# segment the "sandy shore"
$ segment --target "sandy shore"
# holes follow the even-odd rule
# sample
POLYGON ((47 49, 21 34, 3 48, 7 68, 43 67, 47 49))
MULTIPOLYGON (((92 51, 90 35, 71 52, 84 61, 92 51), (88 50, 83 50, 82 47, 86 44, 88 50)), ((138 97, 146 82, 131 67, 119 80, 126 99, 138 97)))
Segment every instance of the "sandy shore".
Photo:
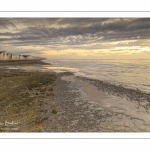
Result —
POLYGON ((23 62, 20 64, 17 62, 0 62, 0 108, 0 131, 3 132, 143 132, 150 131, 150 116, 148 107, 149 105, 148 101, 149 95, 144 94, 139 91, 129 91, 127 89, 99 81, 76 76, 72 73, 65 70, 60 70, 61 73, 55 73, 52 69, 48 70, 44 66, 51 65, 40 61, 34 62, 30 61, 28 62, 23 62))

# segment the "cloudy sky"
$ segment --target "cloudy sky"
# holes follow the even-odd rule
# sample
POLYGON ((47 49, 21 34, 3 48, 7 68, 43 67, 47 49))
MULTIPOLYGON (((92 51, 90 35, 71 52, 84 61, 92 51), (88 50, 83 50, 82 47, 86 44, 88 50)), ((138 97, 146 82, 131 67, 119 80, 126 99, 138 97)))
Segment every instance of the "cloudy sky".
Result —
POLYGON ((150 58, 150 18, 0 18, 0 51, 6 51, 9 53, 28 54, 30 55, 46 57, 52 59, 93 59, 137 59, 150 58))

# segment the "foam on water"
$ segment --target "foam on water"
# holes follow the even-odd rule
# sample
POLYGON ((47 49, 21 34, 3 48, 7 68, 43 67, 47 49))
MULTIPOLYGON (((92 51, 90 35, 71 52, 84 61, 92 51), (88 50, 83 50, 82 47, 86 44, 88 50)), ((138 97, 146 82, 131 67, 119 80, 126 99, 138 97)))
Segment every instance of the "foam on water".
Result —
POLYGON ((43 67, 46 69, 52 70, 52 71, 60 73, 58 72, 65 72, 69 71, 74 72, 78 72, 80 70, 76 68, 62 67, 54 66, 56 67, 43 67))

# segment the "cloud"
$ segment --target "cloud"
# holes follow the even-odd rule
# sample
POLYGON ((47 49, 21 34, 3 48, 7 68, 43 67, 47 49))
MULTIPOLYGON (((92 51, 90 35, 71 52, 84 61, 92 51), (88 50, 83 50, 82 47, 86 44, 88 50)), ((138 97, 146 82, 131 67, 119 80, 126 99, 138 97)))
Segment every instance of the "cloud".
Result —
POLYGON ((70 49, 90 50, 101 49, 112 49, 118 47, 121 52, 121 46, 150 46, 148 42, 150 39, 150 18, 27 18, 0 18, 0 43, 2 46, 7 44, 8 45, 16 47, 25 46, 31 46, 34 50, 35 46, 45 47, 47 49, 59 50, 70 49))

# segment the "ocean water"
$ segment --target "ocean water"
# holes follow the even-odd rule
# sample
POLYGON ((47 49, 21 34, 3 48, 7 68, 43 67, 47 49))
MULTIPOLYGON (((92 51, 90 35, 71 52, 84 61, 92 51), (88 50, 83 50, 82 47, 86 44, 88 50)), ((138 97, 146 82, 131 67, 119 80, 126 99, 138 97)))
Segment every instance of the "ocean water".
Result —
POLYGON ((92 59, 84 60, 71 60, 67 59, 69 60, 49 60, 49 61, 54 67, 58 67, 63 69, 67 69, 74 72, 76 74, 74 75, 85 77, 92 79, 96 79, 114 84, 119 85, 121 85, 128 88, 137 89, 147 93, 150 93, 150 60, 96 60, 92 59))

